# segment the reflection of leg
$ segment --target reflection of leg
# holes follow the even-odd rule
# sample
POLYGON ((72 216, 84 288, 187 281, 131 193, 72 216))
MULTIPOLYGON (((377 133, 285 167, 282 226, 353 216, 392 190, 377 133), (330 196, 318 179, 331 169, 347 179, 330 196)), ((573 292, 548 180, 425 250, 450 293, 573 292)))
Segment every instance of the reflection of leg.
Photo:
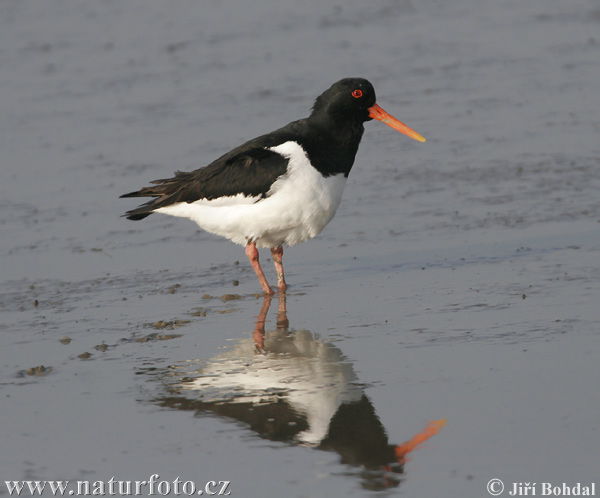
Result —
POLYGON ((271 252, 277 275, 278 285, 279 290, 283 291, 287 289, 287 286, 285 282, 283 265, 282 263, 283 247, 279 246, 275 248, 271 248, 271 252))
POLYGON ((279 291, 278 294, 279 304, 277 322, 277 329, 287 331, 289 327, 289 321, 287 317, 286 300, 286 293, 283 291, 279 291))
POLYGON ((246 247, 246 254, 258 278, 260 283, 263 290, 266 294, 273 294, 273 292, 267 281, 259 262, 259 255, 258 250, 255 243, 249 242, 246 247))
POLYGON ((264 353, 265 324, 268 311, 270 307, 271 303, 271 296, 265 296, 263 302, 261 310, 258 316, 253 334, 253 338, 255 345, 255 349, 257 353, 264 353))

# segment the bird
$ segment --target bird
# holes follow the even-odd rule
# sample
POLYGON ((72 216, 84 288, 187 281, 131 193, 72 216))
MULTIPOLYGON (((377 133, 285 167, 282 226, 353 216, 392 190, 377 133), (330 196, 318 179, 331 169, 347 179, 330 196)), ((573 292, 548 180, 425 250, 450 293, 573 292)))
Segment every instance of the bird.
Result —
POLYGON ((176 171, 173 177, 152 181, 150 186, 120 196, 121 198, 152 197, 150 201, 122 215, 131 220, 140 220, 154 213, 158 213, 191 219, 203 230, 221 236, 245 247, 245 252, 265 294, 273 294, 259 261, 259 248, 270 249, 277 276, 277 289, 285 292, 287 288, 282 260, 284 244, 289 247, 314 238, 331 221, 340 203, 344 187, 364 132, 364 123, 375 119, 420 142, 425 142, 425 138, 377 105, 374 86, 365 78, 345 78, 338 81, 316 98, 310 116, 292 122, 276 130, 245 142, 206 166, 190 172, 176 171))

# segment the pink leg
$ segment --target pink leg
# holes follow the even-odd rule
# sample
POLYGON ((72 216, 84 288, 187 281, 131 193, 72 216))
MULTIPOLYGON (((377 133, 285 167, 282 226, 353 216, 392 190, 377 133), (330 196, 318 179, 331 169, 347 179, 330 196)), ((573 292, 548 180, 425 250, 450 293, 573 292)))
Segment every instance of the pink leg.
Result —
POLYGON ((273 294, 273 292, 267 281, 259 262, 259 253, 255 243, 248 243, 246 247, 246 254, 254 270, 265 293, 271 295, 273 294))
POLYGON ((282 245, 274 248, 271 248, 271 252, 277 275, 278 283, 278 287, 280 291, 286 291, 287 287, 284 276, 284 271, 282 261, 283 249, 282 245))

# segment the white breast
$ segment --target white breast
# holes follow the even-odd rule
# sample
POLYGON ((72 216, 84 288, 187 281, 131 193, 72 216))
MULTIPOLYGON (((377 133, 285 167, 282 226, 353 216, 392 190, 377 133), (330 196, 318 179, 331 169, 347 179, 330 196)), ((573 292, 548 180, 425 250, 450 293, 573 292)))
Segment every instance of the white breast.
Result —
POLYGON ((346 179, 343 174, 333 175, 325 178, 311 165, 305 152, 299 144, 291 141, 269 149, 289 159, 288 171, 273 184, 266 197, 262 199, 240 195, 212 200, 200 200, 193 203, 181 203, 171 206, 159 208, 156 212, 193 219, 203 229, 244 245, 253 240, 258 247, 274 247, 284 244, 289 246, 311 239, 319 233, 333 217, 340 203, 346 179))

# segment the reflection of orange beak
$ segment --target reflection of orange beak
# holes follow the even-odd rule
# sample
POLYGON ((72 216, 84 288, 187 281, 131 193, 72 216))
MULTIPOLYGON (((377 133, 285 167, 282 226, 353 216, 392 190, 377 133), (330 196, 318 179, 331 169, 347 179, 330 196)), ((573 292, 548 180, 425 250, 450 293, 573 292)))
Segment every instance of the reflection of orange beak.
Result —
POLYGON ((417 434, 410 440, 396 446, 395 451, 398 462, 403 463, 407 460, 407 455, 420 445, 439 432, 446 423, 446 419, 436 421, 430 421, 423 431, 417 434))
POLYGON ((383 110, 376 102, 372 107, 369 108, 369 116, 386 124, 392 128, 420 142, 424 142, 427 140, 421 135, 383 110))

